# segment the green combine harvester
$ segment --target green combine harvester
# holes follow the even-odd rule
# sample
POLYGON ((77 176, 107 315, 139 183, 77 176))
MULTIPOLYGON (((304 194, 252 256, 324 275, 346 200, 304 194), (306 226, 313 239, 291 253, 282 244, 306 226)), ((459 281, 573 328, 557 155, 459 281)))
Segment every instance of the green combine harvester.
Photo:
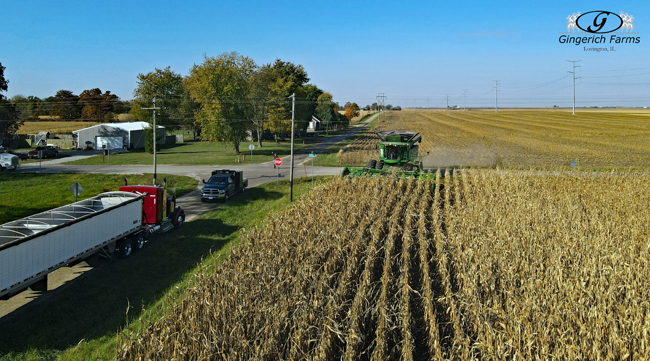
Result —
POLYGON ((411 176, 418 176, 423 172, 422 163, 422 158, 418 151, 419 146, 416 144, 421 142, 422 138, 417 132, 401 131, 375 131, 381 140, 378 144, 379 152, 379 159, 370 159, 367 166, 363 168, 359 168, 345 167, 342 172, 343 176, 350 175, 355 176, 362 175, 385 174, 391 174, 411 176))

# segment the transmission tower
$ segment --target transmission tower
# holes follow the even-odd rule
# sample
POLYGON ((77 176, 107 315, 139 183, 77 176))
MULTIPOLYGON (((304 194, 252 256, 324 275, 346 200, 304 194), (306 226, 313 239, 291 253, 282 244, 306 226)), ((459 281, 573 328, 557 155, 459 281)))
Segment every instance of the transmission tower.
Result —
MULTIPOLYGON (((566 60, 569 62, 572 62, 573 64, 573 71, 569 71, 573 76, 573 115, 575 115, 575 98, 576 100, 575 92, 576 68, 576 62, 580 62, 581 60, 574 61, 570 60, 566 60)), ((579 64, 577 67, 580 67, 579 64)))
POLYGON ((498 90, 499 80, 494 80, 495 82, 495 112, 498 112, 498 90))

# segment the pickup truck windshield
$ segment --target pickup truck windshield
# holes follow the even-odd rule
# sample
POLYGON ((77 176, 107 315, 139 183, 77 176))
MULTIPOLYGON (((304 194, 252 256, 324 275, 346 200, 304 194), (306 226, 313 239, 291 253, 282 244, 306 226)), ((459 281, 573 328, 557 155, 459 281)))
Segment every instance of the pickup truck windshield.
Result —
POLYGON ((208 180, 207 184, 218 185, 227 185, 228 183, 228 177, 220 176, 213 176, 208 180))

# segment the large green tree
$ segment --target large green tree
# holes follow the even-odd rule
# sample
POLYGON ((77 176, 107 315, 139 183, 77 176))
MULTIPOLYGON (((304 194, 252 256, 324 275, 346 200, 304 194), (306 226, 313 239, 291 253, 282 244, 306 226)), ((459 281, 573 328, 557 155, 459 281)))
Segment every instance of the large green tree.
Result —
POLYGON ((270 63, 257 68, 252 75, 251 80, 249 97, 251 108, 251 120, 257 136, 258 148, 263 146, 262 142, 263 134, 265 129, 264 125, 268 118, 268 113, 270 108, 269 104, 269 100, 272 96, 272 87, 275 81, 275 73, 270 63))
POLYGON ((202 64, 193 66, 186 81, 187 88, 192 99, 201 105, 196 115, 198 121, 202 127, 202 138, 206 140, 227 142, 233 145, 233 153, 238 154, 240 143, 245 140, 249 129, 250 120, 253 116, 251 104, 248 100, 251 93, 251 79, 256 67, 255 62, 250 58, 241 55, 236 52, 222 54, 216 57, 205 57, 202 64))
POLYGON ((5 99, 5 96, 1 94, 3 92, 7 91, 9 81, 5 80, 4 74, 5 66, 4 68, 0 62, 0 141, 4 139, 8 136, 15 134, 22 124, 22 122, 18 121, 19 116, 19 112, 13 103, 5 99))
POLYGON ((316 113, 317 115, 325 125, 327 131, 337 122, 338 118, 337 104, 333 101, 333 97, 329 92, 325 92, 318 96, 317 102, 316 113))
POLYGON ((302 129, 302 125, 307 119, 307 106, 304 98, 306 94, 305 85, 309 80, 306 72, 302 66, 278 59, 274 62, 264 65, 256 69, 252 76, 251 93, 250 101, 253 113, 252 121, 258 135, 258 146, 262 146, 261 136, 264 130, 264 124, 268 122, 268 129, 278 137, 281 134, 289 132, 291 128, 291 99, 289 98, 292 94, 296 94, 296 116, 297 130, 302 129))
POLYGON ((0 100, 4 99, 4 97, 1 93, 7 91, 8 89, 8 84, 9 82, 5 79, 4 74, 4 70, 7 68, 1 65, 3 64, 0 62, 0 100))
POLYGON ((169 66, 163 69, 155 68, 154 71, 138 75, 138 79, 137 86, 133 93, 134 97, 130 112, 135 120, 152 123, 152 110, 142 108, 152 108, 154 97, 156 100, 156 108, 162 108, 156 112, 156 121, 157 125, 162 125, 168 128, 177 128, 186 125, 191 125, 193 122, 191 101, 188 94, 185 89, 182 75, 173 71, 169 66))

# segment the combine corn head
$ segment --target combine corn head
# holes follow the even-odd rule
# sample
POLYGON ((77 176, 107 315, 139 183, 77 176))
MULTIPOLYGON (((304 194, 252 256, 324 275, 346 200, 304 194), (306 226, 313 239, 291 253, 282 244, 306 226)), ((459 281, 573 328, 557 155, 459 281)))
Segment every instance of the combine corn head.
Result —
POLYGON ((379 150, 379 155, 378 159, 370 159, 366 167, 362 168, 345 167, 342 172, 343 176, 350 175, 355 176, 380 174, 394 174, 398 176, 414 176, 418 177, 426 173, 422 167, 422 160, 417 143, 421 143, 422 137, 417 132, 399 131, 375 131, 381 141, 376 145, 379 150))

